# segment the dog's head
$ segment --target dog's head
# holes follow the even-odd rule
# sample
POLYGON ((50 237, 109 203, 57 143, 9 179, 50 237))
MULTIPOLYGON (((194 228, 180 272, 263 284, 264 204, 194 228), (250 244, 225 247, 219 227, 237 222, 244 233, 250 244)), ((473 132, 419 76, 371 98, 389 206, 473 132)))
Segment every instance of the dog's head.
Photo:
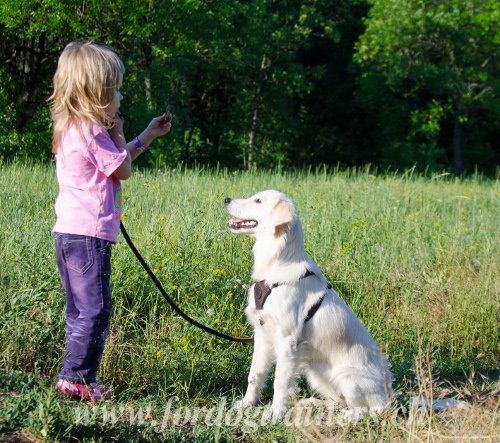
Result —
POLYGON ((278 237, 284 234, 288 227, 292 225, 297 219, 297 215, 295 206, 290 198, 281 192, 273 190, 267 190, 258 193, 247 199, 241 199, 225 198, 225 207, 227 211, 233 218, 228 221, 227 225, 230 231, 234 233, 256 236, 257 234, 266 232, 278 237))

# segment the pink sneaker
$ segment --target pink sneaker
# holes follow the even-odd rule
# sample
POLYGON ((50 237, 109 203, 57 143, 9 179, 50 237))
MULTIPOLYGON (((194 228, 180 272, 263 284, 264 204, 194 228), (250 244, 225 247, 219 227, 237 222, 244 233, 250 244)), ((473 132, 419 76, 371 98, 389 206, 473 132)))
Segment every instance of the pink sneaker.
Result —
POLYGON ((86 401, 87 402, 98 402, 104 400, 110 400, 111 396, 111 391, 109 387, 103 386, 100 382, 87 384, 79 383, 74 383, 63 379, 59 379, 55 386, 55 389, 65 396, 86 401))

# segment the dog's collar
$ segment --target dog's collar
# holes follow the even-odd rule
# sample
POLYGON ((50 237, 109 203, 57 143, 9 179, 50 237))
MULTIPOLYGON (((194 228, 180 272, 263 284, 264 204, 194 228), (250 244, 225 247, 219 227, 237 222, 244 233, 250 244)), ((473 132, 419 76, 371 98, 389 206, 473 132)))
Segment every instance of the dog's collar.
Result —
MULTIPOLYGON (((273 289, 283 284, 284 283, 274 283, 271 287, 265 283, 265 280, 261 280, 263 281, 256 282, 254 286, 254 297, 256 309, 262 310, 268 296, 269 296, 273 289)), ((300 278, 299 276, 299 280, 315 275, 312 271, 308 270, 300 278)))

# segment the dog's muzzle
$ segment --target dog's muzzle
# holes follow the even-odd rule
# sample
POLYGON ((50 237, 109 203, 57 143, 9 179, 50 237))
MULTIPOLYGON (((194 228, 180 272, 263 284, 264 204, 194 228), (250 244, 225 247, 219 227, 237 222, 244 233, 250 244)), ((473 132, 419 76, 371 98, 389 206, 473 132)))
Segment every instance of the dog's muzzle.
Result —
POLYGON ((248 228, 252 228, 256 227, 259 223, 255 220, 235 219, 231 219, 227 222, 227 226, 231 229, 235 230, 248 228))
MULTIPOLYGON (((227 223, 228 228, 233 230, 248 229, 255 228, 258 224, 257 220, 250 219, 246 219, 232 218, 227 223)), ((232 215, 230 210, 228 210, 228 206, 232 203, 232 198, 226 197, 224 201, 227 211, 232 215)))

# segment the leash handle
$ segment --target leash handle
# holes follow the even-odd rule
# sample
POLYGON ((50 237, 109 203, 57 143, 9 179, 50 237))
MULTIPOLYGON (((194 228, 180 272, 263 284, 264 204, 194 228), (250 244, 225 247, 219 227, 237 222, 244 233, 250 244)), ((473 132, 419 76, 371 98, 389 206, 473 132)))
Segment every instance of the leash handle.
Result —
POLYGON ((182 311, 164 289, 162 285, 143 258, 131 240, 126 230, 122 221, 120 221, 120 229, 129 247, 155 284, 158 289, 165 299, 174 310, 178 314, 186 321, 191 324, 208 333, 223 339, 235 342, 244 343, 253 343, 254 339, 251 337, 248 338, 244 337, 234 337, 221 332, 202 324, 189 316, 182 311))

